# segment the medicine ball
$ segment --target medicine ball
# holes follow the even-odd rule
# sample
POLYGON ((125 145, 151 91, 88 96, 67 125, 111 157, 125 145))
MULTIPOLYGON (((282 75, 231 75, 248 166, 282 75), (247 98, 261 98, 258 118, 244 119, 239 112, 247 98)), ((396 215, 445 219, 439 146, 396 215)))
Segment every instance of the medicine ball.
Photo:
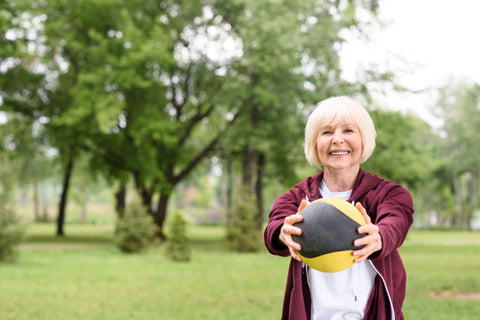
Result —
POLYGON ((321 198, 310 203, 299 212, 303 217, 304 220, 294 225, 303 230, 300 236, 293 235, 295 241, 301 244, 302 248, 298 253, 305 264, 314 269, 324 272, 338 272, 346 269, 352 266, 354 262, 353 250, 362 249, 353 245, 353 241, 366 235, 364 234, 358 234, 357 228, 366 223, 361 213, 355 206, 348 202, 337 198, 321 198))

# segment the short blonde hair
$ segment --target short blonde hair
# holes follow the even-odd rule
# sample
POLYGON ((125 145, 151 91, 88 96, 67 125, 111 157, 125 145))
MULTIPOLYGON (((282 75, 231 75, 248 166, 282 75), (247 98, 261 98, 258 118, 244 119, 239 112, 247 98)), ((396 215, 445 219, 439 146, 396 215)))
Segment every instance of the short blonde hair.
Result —
POLYGON ((322 165, 319 159, 316 144, 316 142, 320 129, 329 125, 338 123, 341 119, 349 123, 353 123, 359 128, 362 140, 363 151, 360 159, 360 163, 365 162, 371 155, 375 147, 375 143, 376 133, 373 121, 365 108, 357 102, 348 97, 342 96, 325 99, 317 104, 314 110, 308 118, 305 130, 305 153, 307 161, 312 165, 321 169, 322 165))

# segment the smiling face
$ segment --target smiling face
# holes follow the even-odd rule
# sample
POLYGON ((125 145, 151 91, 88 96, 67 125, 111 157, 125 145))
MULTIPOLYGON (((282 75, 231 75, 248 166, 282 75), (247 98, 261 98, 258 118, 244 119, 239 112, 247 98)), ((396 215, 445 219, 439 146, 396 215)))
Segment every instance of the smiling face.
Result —
POLYGON ((375 147, 375 140, 376 134, 374 125, 372 120, 366 109, 357 102, 345 96, 339 97, 332 97, 318 103, 313 111, 309 116, 305 129, 305 144, 304 148, 307 161, 312 165, 320 169, 325 168, 325 166, 345 164, 347 159, 352 163, 358 162, 358 164, 365 162, 371 155, 375 147), (329 141, 333 132, 342 134, 338 136, 344 140, 335 141, 335 152, 330 154, 331 150, 326 148, 325 143, 330 148, 331 141, 329 141), (362 140, 358 143, 354 143, 351 139, 352 133, 355 138, 362 140))
POLYGON ((333 122, 324 127, 320 128, 316 141, 316 149, 319 161, 326 170, 349 169, 358 168, 360 164, 360 159, 363 149, 361 132, 355 123, 349 123, 343 119, 334 123, 333 122))

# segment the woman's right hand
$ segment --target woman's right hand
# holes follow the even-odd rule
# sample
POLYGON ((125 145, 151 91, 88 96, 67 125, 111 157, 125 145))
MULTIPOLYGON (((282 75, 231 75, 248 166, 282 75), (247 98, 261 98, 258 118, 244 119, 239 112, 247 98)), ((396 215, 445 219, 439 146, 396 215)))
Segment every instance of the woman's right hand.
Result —
POLYGON ((279 236, 279 240, 287 246, 291 255, 294 259, 298 261, 302 261, 300 257, 296 252, 301 250, 301 245, 293 240, 292 235, 298 235, 298 236, 302 234, 302 230, 299 228, 294 226, 294 224, 303 221, 303 216, 298 213, 306 206, 307 202, 303 200, 299 208, 299 210, 296 214, 289 216, 284 219, 284 223, 281 228, 279 236))

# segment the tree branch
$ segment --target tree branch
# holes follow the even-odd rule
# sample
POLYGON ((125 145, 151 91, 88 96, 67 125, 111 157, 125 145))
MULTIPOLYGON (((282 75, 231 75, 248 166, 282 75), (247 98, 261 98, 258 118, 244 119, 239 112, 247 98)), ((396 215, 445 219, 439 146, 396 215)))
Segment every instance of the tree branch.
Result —
MULTIPOLYGON (((172 178, 172 184, 175 185, 180 181, 186 177, 209 153, 214 150, 220 139, 225 133, 229 127, 219 131, 216 137, 215 136, 192 161, 177 175, 172 178)), ((230 125, 234 123, 238 117, 239 113, 238 111, 230 122, 230 125)))
POLYGON ((197 112, 193 117, 189 119, 188 124, 185 129, 183 136, 180 139, 178 143, 180 146, 184 145, 188 137, 189 137, 195 126, 197 124, 203 119, 209 116, 212 111, 214 110, 214 106, 212 104, 206 111, 202 113, 201 110, 197 110, 197 112))

